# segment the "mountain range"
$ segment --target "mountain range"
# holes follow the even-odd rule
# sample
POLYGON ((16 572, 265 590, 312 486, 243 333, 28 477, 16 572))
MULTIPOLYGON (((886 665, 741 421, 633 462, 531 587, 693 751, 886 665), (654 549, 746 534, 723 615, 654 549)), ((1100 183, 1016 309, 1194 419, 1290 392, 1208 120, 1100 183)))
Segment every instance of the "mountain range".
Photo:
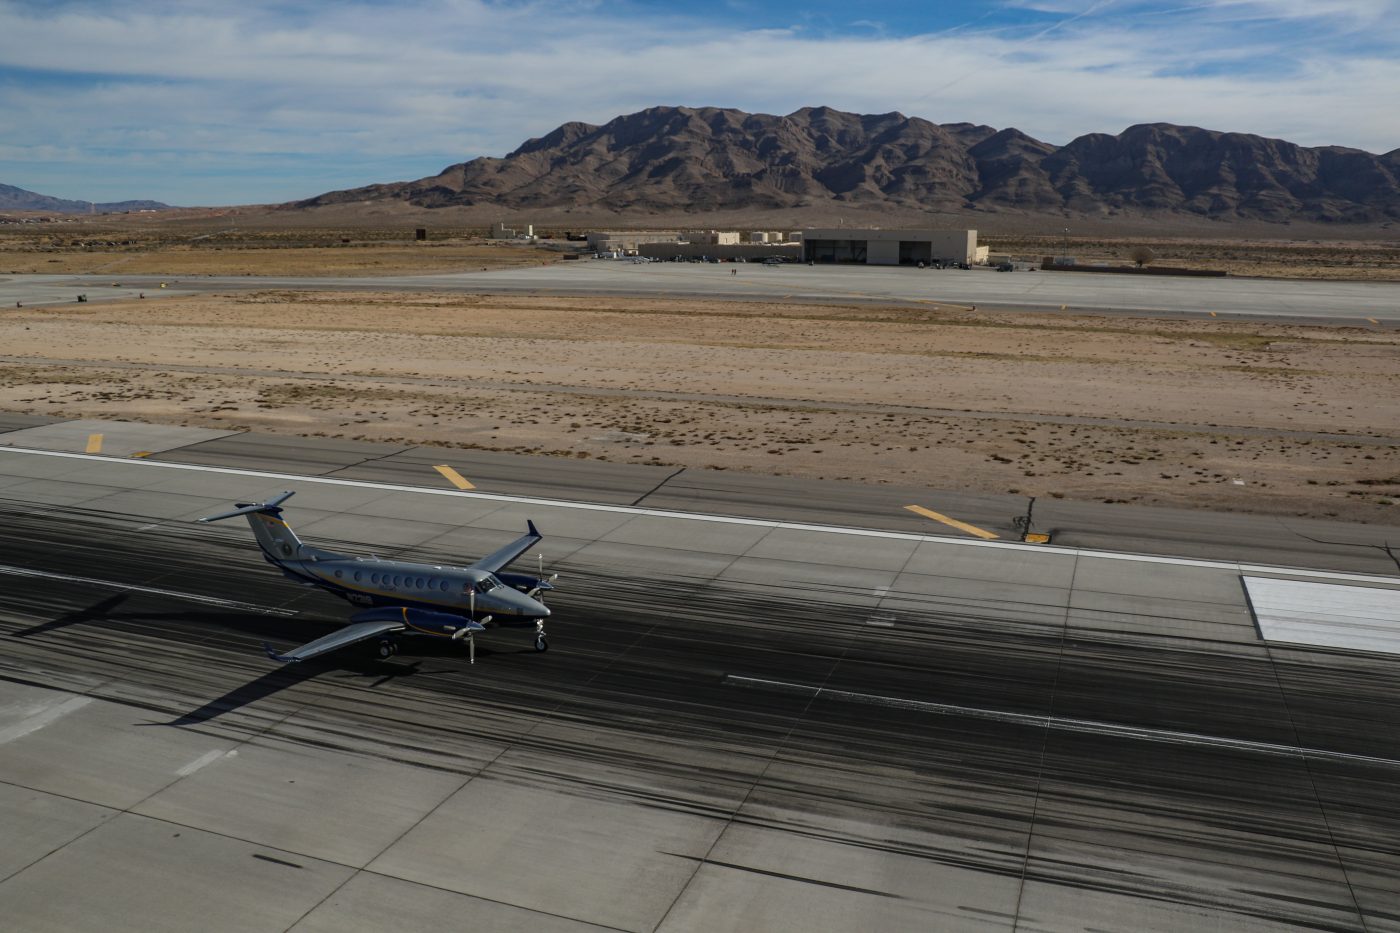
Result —
POLYGON ((37 211, 66 214, 110 213, 126 211, 167 209, 170 205, 148 200, 137 200, 102 203, 62 199, 40 194, 13 186, 0 184, 0 211, 37 211))
POLYGON ((601 126, 572 121, 500 158, 484 157, 449 166, 433 177, 327 193, 289 206, 312 207, 370 201, 401 202, 419 207, 493 207, 512 210, 574 208, 636 214, 817 207, 885 207, 941 213, 981 212, 1092 217, 1177 216, 1224 220, 1371 223, 1400 219, 1400 149, 1381 155, 1338 146, 1304 147, 1279 139, 1161 123, 1135 125, 1116 135, 1087 134, 1058 147, 1016 130, 964 123, 940 124, 898 113, 866 115, 813 106, 780 117, 723 108, 658 107, 618 117, 601 126))

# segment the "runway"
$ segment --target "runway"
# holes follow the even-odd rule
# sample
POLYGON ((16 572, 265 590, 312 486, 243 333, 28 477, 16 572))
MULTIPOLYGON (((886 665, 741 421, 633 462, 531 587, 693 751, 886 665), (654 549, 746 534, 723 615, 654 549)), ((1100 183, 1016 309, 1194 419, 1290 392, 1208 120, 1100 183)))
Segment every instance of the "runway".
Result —
POLYGON ((1227 278, 1144 277, 1085 273, 998 273, 982 266, 969 270, 922 270, 904 267, 812 267, 800 265, 653 263, 582 260, 539 267, 415 276, 315 277, 208 276, 204 277, 11 275, 0 277, 0 307, 74 303, 80 293, 90 301, 270 289, 427 291, 472 294, 529 294, 658 297, 744 301, 906 304, 928 308, 944 305, 985 309, 1108 313, 1381 327, 1400 326, 1400 283, 1227 278))
MULTIPOLYGON (((457 927, 533 930, 1400 930, 1400 713, 1396 656, 1262 641, 1234 565, 742 519, 398 488, 373 480, 291 483, 256 475, 104 458, 41 456, 0 449, 0 517, 7 529, 0 579, 0 815, 13 840, 0 860, 0 910, 14 930, 364 930, 457 927), (465 561, 514 537, 530 516, 542 527, 546 569, 561 572, 546 655, 516 632, 481 638, 477 664, 429 646, 384 663, 348 656, 292 668, 271 665, 258 643, 286 646, 320 635, 344 617, 344 606, 282 579, 258 557, 245 527, 193 525, 195 516, 295 485, 286 517, 308 541, 349 551, 465 561)), ((1391 578, 1253 567, 1255 575, 1395 589, 1391 578)))

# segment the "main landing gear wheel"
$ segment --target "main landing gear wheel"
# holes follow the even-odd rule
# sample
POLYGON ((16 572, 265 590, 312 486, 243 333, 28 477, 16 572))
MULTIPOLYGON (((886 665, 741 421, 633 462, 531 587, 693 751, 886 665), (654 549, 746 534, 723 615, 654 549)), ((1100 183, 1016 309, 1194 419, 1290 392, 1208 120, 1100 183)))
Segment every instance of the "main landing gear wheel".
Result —
POLYGON ((542 635, 535 640, 535 650, 538 652, 544 652, 548 650, 548 640, 542 635))
POLYGON ((377 655, 382 660, 386 660, 396 655, 398 649, 396 643, 390 639, 381 639, 377 646, 377 655))

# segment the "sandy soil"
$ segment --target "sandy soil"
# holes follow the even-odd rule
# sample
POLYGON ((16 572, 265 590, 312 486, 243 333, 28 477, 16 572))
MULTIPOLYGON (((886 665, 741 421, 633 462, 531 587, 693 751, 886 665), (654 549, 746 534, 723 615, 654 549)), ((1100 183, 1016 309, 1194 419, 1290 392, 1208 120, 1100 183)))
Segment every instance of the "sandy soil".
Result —
POLYGON ((1046 256, 1071 255, 1080 263, 1105 262, 1114 265, 1131 265, 1134 248, 1145 245, 1156 255, 1150 266, 1223 270, 1229 275, 1320 280, 1400 281, 1400 241, 1393 237, 1385 239, 1348 239, 1275 240, 1242 238, 1225 240, 1184 237, 1133 238, 1119 237, 992 236, 980 239, 991 251, 1038 263, 1046 256))
POLYGON ((436 273, 535 265, 559 261, 560 253, 528 245, 466 237, 419 242, 368 238, 365 231, 343 236, 332 232, 303 232, 290 237, 269 232, 253 233, 228 231, 191 235, 139 235, 88 230, 60 235, 0 235, 0 274, 89 274, 335 276, 436 273))
POLYGON ((1361 438, 1399 435, 1400 335, 1377 330, 982 314, 915 309, 621 299, 267 292, 5 312, 0 323, 0 408, 65 417, 117 418, 296 434, 410 442, 611 460, 961 489, 1400 522, 1400 456, 1395 445, 1361 438))

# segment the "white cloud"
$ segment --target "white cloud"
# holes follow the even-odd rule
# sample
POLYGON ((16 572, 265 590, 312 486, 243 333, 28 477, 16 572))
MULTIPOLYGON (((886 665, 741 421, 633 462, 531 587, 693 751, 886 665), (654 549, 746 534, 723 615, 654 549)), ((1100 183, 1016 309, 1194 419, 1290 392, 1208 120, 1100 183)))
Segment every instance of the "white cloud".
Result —
POLYGON ((500 155, 570 119, 596 123, 655 104, 715 105, 782 113, 810 104, 1015 127, 1057 144, 1087 132, 1118 132, 1131 123, 1164 121, 1278 136, 1309 145, 1336 143, 1385 152, 1400 145, 1390 101, 1400 87, 1395 1, 1380 0, 1218 0, 1169 8, 1156 3, 1037 0, 1037 8, 1061 14, 1058 26, 964 28, 911 37, 745 28, 721 19, 689 20, 548 0, 508 5, 467 0, 291 6, 281 3, 71 3, 42 8, 0 1, 0 124, 19 128, 0 150, 0 181, 23 184, 17 171, 72 169, 60 195, 90 198, 92 174, 80 167, 109 166, 114 184, 125 165, 161 164, 164 190, 127 191, 127 195, 204 203, 312 195, 330 187, 414 177, 478 154, 500 155), (1231 27, 1242 18, 1269 21, 1274 35, 1231 27), (1270 65, 1262 73, 1228 73, 1240 61, 1270 65), (180 165, 197 166, 197 178, 181 183, 180 165), (221 165, 233 180, 221 187, 212 179, 221 165), (288 192, 288 179, 303 179, 307 188, 288 192))

